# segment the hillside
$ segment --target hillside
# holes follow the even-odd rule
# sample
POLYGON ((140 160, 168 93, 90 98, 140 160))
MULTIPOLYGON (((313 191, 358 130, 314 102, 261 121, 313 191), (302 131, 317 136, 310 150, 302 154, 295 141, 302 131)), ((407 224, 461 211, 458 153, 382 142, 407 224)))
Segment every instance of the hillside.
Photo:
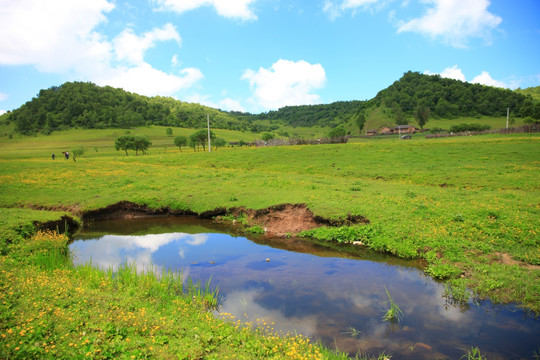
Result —
POLYGON ((250 128, 248 123, 225 112, 197 104, 181 102, 171 98, 159 97, 150 98, 107 86, 100 87, 92 83, 78 82, 69 82, 57 87, 52 87, 46 90, 41 90, 37 96, 19 108, 3 116, 4 122, 15 124, 15 130, 23 134, 32 134, 38 132, 47 134, 57 130, 63 130, 75 127, 86 128, 127 128, 135 126, 153 125, 174 126, 196 128, 206 126, 206 114, 211 115, 214 128, 243 130, 250 128))
POLYGON ((369 102, 363 101, 341 101, 328 104, 290 106, 283 107, 276 111, 272 111, 255 115, 251 114, 241 114, 252 121, 268 121, 271 123, 278 123, 295 127, 311 127, 315 126, 330 127, 334 127, 340 124, 348 122, 352 120, 368 107, 369 102))
POLYGON ((518 114, 527 97, 507 89, 498 88, 464 82, 440 77, 439 75, 426 75, 409 71, 399 80, 377 94, 374 100, 378 106, 384 105, 396 112, 401 111, 406 114, 412 115, 418 106, 428 107, 432 116, 443 118, 450 118, 474 116, 502 116, 506 115, 507 108, 511 108, 514 113, 518 114))
POLYGON ((531 87, 523 89, 518 88, 514 91, 516 92, 523 95, 530 97, 531 99, 535 101, 540 102, 540 86, 536 86, 538 87, 531 87))
POLYGON ((376 97, 368 101, 340 101, 329 104, 290 106, 259 114, 228 112, 193 103, 189 103, 165 97, 147 97, 107 86, 100 87, 92 83, 80 82, 67 83, 40 91, 38 95, 17 109, 1 116, 0 121, 22 134, 28 135, 39 133, 49 134, 53 131, 74 128, 126 128, 153 125, 198 128, 206 126, 206 114, 210 114, 213 128, 255 132, 274 131, 282 135, 307 133, 293 129, 320 128, 316 132, 321 134, 339 125, 344 125, 349 133, 358 132, 356 120, 365 115, 367 128, 373 129, 385 125, 400 123, 414 123, 415 113, 421 108, 429 114, 429 119, 447 120, 444 124, 460 121, 475 122, 492 121, 496 118, 506 116, 506 109, 510 108, 513 117, 540 119, 540 87, 514 91, 422 74, 409 71, 387 88, 379 92, 376 97))

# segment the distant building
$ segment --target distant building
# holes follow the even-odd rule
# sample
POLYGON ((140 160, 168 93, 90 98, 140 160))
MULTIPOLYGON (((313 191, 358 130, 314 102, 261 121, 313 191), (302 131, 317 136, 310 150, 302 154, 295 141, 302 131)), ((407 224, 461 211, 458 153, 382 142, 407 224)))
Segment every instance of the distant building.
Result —
POLYGON ((367 133, 368 136, 372 136, 377 135, 377 130, 368 130, 367 133))
POLYGON ((417 130, 414 126, 408 125, 398 125, 393 129, 393 133, 407 133, 411 134, 417 132, 417 130))
POLYGON ((378 132, 379 134, 386 135, 393 134, 393 129, 390 128, 386 126, 384 126, 380 128, 378 132))

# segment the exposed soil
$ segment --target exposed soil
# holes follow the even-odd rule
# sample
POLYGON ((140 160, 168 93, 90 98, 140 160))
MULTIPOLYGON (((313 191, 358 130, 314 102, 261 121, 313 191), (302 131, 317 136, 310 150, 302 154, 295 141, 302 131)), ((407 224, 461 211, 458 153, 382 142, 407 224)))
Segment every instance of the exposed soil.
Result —
POLYGON ((174 210, 167 208, 152 209, 145 205, 136 204, 128 201, 123 201, 103 208, 84 212, 81 216, 84 222, 92 220, 100 220, 124 218, 133 218, 153 216, 180 216, 185 215, 208 219, 216 218, 217 222, 221 219, 220 216, 231 214, 236 217, 247 216, 247 222, 251 225, 258 225, 264 228, 269 236, 283 236, 289 234, 296 234, 302 231, 312 229, 324 225, 337 226, 348 225, 358 223, 369 223, 369 220, 362 216, 356 215, 350 215, 345 219, 336 220, 323 218, 315 215, 309 210, 305 204, 284 204, 272 206, 268 208, 256 210, 240 207, 228 209, 224 208, 219 208, 199 213, 182 210, 174 210))
POLYGON ((192 215, 197 215, 199 214, 189 211, 177 210, 173 210, 169 208, 162 208, 154 209, 147 206, 127 201, 123 201, 118 203, 110 205, 104 208, 97 209, 84 212, 81 216, 84 222, 91 220, 106 220, 126 218, 136 218, 154 216, 169 216, 192 215))
POLYGON ((265 229, 266 233, 271 236, 282 236, 288 234, 294 234, 321 226, 321 222, 317 221, 312 213, 305 204, 284 204, 274 206, 264 209, 256 210, 241 208, 235 208, 230 211, 234 216, 240 217, 242 213, 247 215, 247 219, 249 223, 259 225, 265 229))
POLYGON ((535 269, 539 270, 540 266, 536 265, 529 264, 518 260, 513 259, 509 254, 505 253, 495 253, 494 255, 498 258, 499 262, 505 265, 517 265, 530 269, 535 269))
POLYGON ((44 223, 34 222, 34 226, 39 229, 44 230, 49 230, 53 231, 56 230, 62 233, 68 232, 72 233, 76 229, 78 228, 79 224, 72 218, 68 216, 63 216, 60 220, 50 221, 44 223))

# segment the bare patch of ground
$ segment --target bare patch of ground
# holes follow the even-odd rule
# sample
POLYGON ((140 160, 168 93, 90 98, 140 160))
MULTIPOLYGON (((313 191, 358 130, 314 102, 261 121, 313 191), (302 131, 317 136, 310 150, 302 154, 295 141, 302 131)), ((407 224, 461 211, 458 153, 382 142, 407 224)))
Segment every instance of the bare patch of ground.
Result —
POLYGON ((504 253, 500 253, 498 252, 494 254, 496 258, 501 263, 505 265, 518 265, 522 267, 524 267, 528 269, 533 269, 540 270, 540 266, 536 265, 529 264, 518 260, 513 259, 510 254, 504 253))
POLYGON ((282 204, 263 209, 256 210, 241 208, 236 208, 230 209, 230 213, 238 218, 243 214, 247 215, 248 223, 258 225, 265 228, 267 234, 273 236, 283 236, 289 234, 296 234, 303 231, 326 225, 336 226, 349 225, 357 223, 369 223, 368 219, 359 215, 349 215, 345 220, 335 220, 327 219, 314 215, 305 204, 282 204))
POLYGON ((260 210, 255 211, 253 215, 253 222, 263 226, 266 230, 268 234, 273 235, 282 236, 288 234, 294 234, 321 226, 321 224, 315 220, 312 212, 303 204, 283 204, 260 210))

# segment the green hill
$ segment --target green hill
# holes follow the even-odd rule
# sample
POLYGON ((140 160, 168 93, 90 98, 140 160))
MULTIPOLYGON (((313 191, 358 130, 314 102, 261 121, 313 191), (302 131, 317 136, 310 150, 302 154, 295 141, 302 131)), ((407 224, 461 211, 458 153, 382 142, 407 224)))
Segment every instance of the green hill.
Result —
POLYGON ((14 124, 15 130, 23 134, 32 134, 38 132, 47 134, 56 130, 63 130, 75 127, 86 128, 127 128, 135 126, 153 125, 174 126, 194 128, 206 126, 206 114, 211 115, 214 128, 243 130, 249 128, 249 124, 241 119, 219 110, 197 104, 178 101, 171 98, 159 97, 150 98, 108 86, 100 87, 92 83, 78 82, 69 82, 57 87, 52 87, 46 90, 41 90, 37 96, 19 108, 2 116, 5 122, 14 124))
POLYGON ((387 88, 379 92, 376 97, 368 101, 340 101, 329 104, 290 106, 259 114, 228 112, 193 103, 189 103, 165 97, 146 97, 108 86, 102 87, 86 82, 70 82, 41 91, 37 96, 17 109, 1 116, 0 121, 4 127, 25 135, 40 133, 49 134, 53 131, 74 128, 127 128, 152 125, 197 128, 206 127, 206 114, 210 115, 213 128, 257 132, 272 131, 282 136, 322 136, 330 129, 340 125, 344 126, 349 134, 358 133, 357 119, 365 117, 365 128, 370 129, 408 123, 415 124, 415 115, 419 109, 424 109, 429 115, 427 126, 447 128, 453 124, 478 122, 497 128, 504 126, 507 108, 511 108, 512 117, 540 119, 540 87, 513 91, 443 78, 437 75, 427 75, 409 71, 387 88))
POLYGON ((443 118, 486 116, 505 116, 508 107, 518 114, 527 97, 511 90, 475 84, 444 78, 438 75, 426 75, 409 71, 400 79, 387 88, 379 92, 374 100, 377 106, 384 105, 396 112, 400 110, 405 114, 412 115, 419 105, 429 108, 432 116, 443 118))
POLYGON ((538 87, 531 87, 523 89, 518 88, 514 91, 525 96, 526 96, 537 102, 540 102, 540 86, 536 86, 538 87))

